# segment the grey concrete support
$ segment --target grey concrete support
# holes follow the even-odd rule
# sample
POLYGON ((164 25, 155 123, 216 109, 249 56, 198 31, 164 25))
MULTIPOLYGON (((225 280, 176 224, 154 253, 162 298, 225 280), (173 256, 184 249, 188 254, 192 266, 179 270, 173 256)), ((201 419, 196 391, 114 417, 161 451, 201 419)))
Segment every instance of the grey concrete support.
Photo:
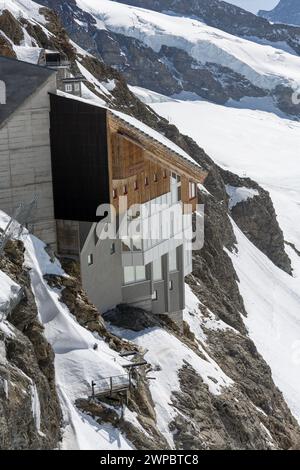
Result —
POLYGON ((33 227, 34 234, 56 249, 56 227, 54 215, 50 145, 50 137, 49 133, 50 125, 49 117, 50 105, 48 93, 56 91, 56 84, 55 75, 52 75, 47 82, 24 102, 10 117, 0 129, 0 209, 12 215, 15 208, 20 202, 29 202, 36 194, 37 198, 37 208, 32 215, 28 224, 33 227))

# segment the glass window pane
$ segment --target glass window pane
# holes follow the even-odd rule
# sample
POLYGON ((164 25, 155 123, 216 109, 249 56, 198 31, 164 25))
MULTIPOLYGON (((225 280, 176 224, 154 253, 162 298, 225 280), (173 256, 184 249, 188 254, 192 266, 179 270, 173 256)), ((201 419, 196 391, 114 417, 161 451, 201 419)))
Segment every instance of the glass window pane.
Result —
POLYGON ((134 283, 135 281, 135 268, 130 266, 131 267, 124 267, 124 283, 127 284, 134 283))
POLYGON ((136 281, 142 281, 146 279, 146 273, 145 266, 137 266, 136 268, 135 266, 136 277, 136 281))
POLYGON ((178 270, 177 269, 177 254, 176 249, 174 250, 172 250, 169 255, 169 270, 170 272, 178 270))
POLYGON ((153 280, 156 281, 162 280, 162 262, 161 257, 153 262, 153 280))

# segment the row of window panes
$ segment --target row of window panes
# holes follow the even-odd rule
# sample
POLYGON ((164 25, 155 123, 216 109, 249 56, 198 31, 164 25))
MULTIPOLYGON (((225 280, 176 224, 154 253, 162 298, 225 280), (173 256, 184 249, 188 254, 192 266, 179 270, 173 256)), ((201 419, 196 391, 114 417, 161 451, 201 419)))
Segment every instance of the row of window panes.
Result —
MULTIPOLYGON (((123 188, 123 195, 127 195, 128 193, 128 189, 127 185, 124 185, 123 188)), ((153 180, 154 182, 158 182, 158 175, 159 174, 155 173, 153 175, 153 180)), ((149 185, 149 179, 147 175, 144 180, 144 185, 147 186, 149 185)), ((116 199, 118 194, 117 189, 113 189, 113 198, 116 199)), ((136 179, 133 184, 134 188, 134 190, 138 190, 138 182, 136 179)), ((167 178, 167 172, 165 169, 163 172, 163 177, 164 179, 167 178)), ((72 91, 72 90, 73 89, 69 90, 72 91)))
MULTIPOLYGON (((72 92, 73 90, 73 85, 71 84, 65 84, 65 91, 68 92, 72 92)), ((74 91, 76 92, 80 91, 80 85, 79 83, 75 83, 74 86, 74 91)))
POLYGON ((132 284, 137 282, 141 282, 145 280, 146 280, 146 271, 145 266, 127 266, 129 267, 124 267, 124 283, 125 285, 132 284))

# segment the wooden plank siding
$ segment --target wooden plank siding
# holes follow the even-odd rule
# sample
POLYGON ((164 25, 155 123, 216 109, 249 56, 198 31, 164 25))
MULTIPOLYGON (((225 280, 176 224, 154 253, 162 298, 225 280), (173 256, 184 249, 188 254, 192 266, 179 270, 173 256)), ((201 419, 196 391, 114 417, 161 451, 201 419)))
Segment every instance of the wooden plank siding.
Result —
POLYGON ((133 204, 141 204, 170 192, 170 177, 172 170, 181 176, 182 186, 182 202, 192 204, 194 211, 196 207, 197 198, 190 200, 189 195, 189 182, 202 183, 206 176, 206 172, 192 164, 187 162, 170 150, 120 119, 108 112, 107 128, 110 177, 110 186, 111 202, 118 211, 118 197, 126 195, 128 199, 128 208, 133 204))

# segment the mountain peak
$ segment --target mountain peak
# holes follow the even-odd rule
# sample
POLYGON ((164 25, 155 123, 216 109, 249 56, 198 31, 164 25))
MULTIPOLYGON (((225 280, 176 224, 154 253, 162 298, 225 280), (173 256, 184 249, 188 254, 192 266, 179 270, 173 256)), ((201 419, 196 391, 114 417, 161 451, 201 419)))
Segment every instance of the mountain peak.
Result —
POLYGON ((260 10, 258 15, 267 19, 273 22, 287 23, 293 25, 300 25, 300 2, 297 0, 281 0, 278 4, 273 10, 269 11, 260 10))

